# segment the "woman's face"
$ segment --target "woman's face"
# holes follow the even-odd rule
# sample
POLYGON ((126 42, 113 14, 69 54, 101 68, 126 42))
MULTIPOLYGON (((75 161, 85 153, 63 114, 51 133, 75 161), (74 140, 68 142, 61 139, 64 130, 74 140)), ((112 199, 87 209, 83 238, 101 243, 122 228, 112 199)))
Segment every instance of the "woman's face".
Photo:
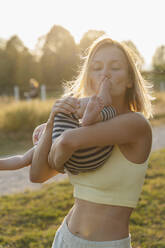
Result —
POLYGON ((126 58, 125 55, 121 49, 113 45, 106 45, 106 46, 99 48, 94 55, 91 61, 89 68, 89 81, 87 82, 90 82, 93 93, 97 93, 99 89, 104 77, 108 77, 109 78, 110 88, 110 92, 111 96, 119 96, 124 95, 127 89, 132 87, 132 85, 130 81, 128 63, 126 58))

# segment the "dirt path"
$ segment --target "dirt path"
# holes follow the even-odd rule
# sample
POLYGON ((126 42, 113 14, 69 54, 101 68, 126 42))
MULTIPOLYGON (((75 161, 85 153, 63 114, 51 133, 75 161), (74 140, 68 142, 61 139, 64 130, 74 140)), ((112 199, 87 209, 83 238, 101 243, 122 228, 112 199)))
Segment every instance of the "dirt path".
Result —
MULTIPOLYGON (((22 192, 26 190, 27 189, 38 189, 42 187, 42 184, 39 184, 31 183, 29 179, 29 168, 23 168, 23 169, 16 171, 1 171, 0 174, 0 195, 10 194, 18 192, 22 192)), ((165 149, 165 126, 159 126, 161 127, 157 127, 153 128, 153 142, 152 151, 154 151, 160 149, 164 147, 165 149)), ((55 181, 59 181, 65 179, 63 178, 67 178, 67 175, 65 175, 59 174, 52 179, 48 180, 45 184, 55 181)))

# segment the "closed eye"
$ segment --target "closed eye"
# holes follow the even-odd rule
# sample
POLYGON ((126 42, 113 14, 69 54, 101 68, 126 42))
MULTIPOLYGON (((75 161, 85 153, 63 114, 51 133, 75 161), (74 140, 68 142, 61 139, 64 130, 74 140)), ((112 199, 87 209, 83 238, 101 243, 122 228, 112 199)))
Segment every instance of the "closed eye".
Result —
POLYGON ((93 70, 100 70, 101 68, 101 66, 95 65, 90 68, 93 70))
POLYGON ((112 70, 120 70, 120 67, 112 67, 112 70))
POLYGON ((92 69, 96 70, 100 70, 102 68, 100 67, 96 67, 92 69))

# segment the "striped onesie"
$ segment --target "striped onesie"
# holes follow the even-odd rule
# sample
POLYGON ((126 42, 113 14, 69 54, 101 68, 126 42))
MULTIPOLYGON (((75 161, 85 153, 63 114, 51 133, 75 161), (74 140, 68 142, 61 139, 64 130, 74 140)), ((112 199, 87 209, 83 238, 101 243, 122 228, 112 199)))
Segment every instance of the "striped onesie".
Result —
MULTIPOLYGON (((98 146, 94 147, 93 147, 85 149, 81 149, 74 152, 70 159, 66 162, 65 161, 64 168, 65 168, 73 174, 78 174, 81 172, 86 172, 90 170, 93 170, 103 165, 110 155, 113 148, 113 146, 97 147, 98 146)), ((53 128, 52 137, 52 143, 54 142, 56 138, 60 136, 65 130, 71 129, 78 128, 81 126, 78 118, 73 114, 68 115, 63 113, 59 113, 55 115, 53 128)), ((104 107, 102 111, 101 110, 102 120, 104 121, 108 120, 114 117, 115 117, 116 113, 115 109, 113 107, 109 106, 108 107, 104 107)))

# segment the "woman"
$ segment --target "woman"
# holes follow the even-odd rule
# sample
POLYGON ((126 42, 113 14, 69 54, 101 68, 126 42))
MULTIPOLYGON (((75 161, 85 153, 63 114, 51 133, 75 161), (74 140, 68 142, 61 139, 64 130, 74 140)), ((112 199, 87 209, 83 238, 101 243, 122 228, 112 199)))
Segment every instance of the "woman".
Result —
MULTIPOLYGON (((152 116, 150 97, 148 89, 135 63, 128 47, 107 37, 102 37, 94 42, 90 49, 82 70, 75 84, 70 91, 75 97, 90 96, 96 93, 102 83, 109 82, 109 87, 107 87, 107 94, 110 94, 113 106, 117 112, 117 116, 110 120, 94 124, 86 127, 82 127, 64 132, 61 136, 57 138, 55 143, 51 146, 51 138, 54 115, 58 112, 71 112, 75 107, 75 98, 66 98, 59 101, 54 107, 46 126, 45 132, 41 138, 34 152, 30 174, 31 182, 43 182, 57 174, 57 169, 62 169, 65 163, 76 150, 98 146, 115 145, 110 157, 103 166, 95 171, 74 175, 67 171, 71 182, 74 186, 74 192, 75 202, 56 234, 52 248, 62 248, 103 247, 117 247, 126 248, 131 247, 131 240, 129 232, 129 219, 133 210, 136 206, 141 190, 143 184, 152 142, 152 133, 150 124, 144 116, 148 117, 152 116), (100 78, 104 77, 103 82, 100 78)), ((95 100, 92 105, 96 105, 95 100)))

